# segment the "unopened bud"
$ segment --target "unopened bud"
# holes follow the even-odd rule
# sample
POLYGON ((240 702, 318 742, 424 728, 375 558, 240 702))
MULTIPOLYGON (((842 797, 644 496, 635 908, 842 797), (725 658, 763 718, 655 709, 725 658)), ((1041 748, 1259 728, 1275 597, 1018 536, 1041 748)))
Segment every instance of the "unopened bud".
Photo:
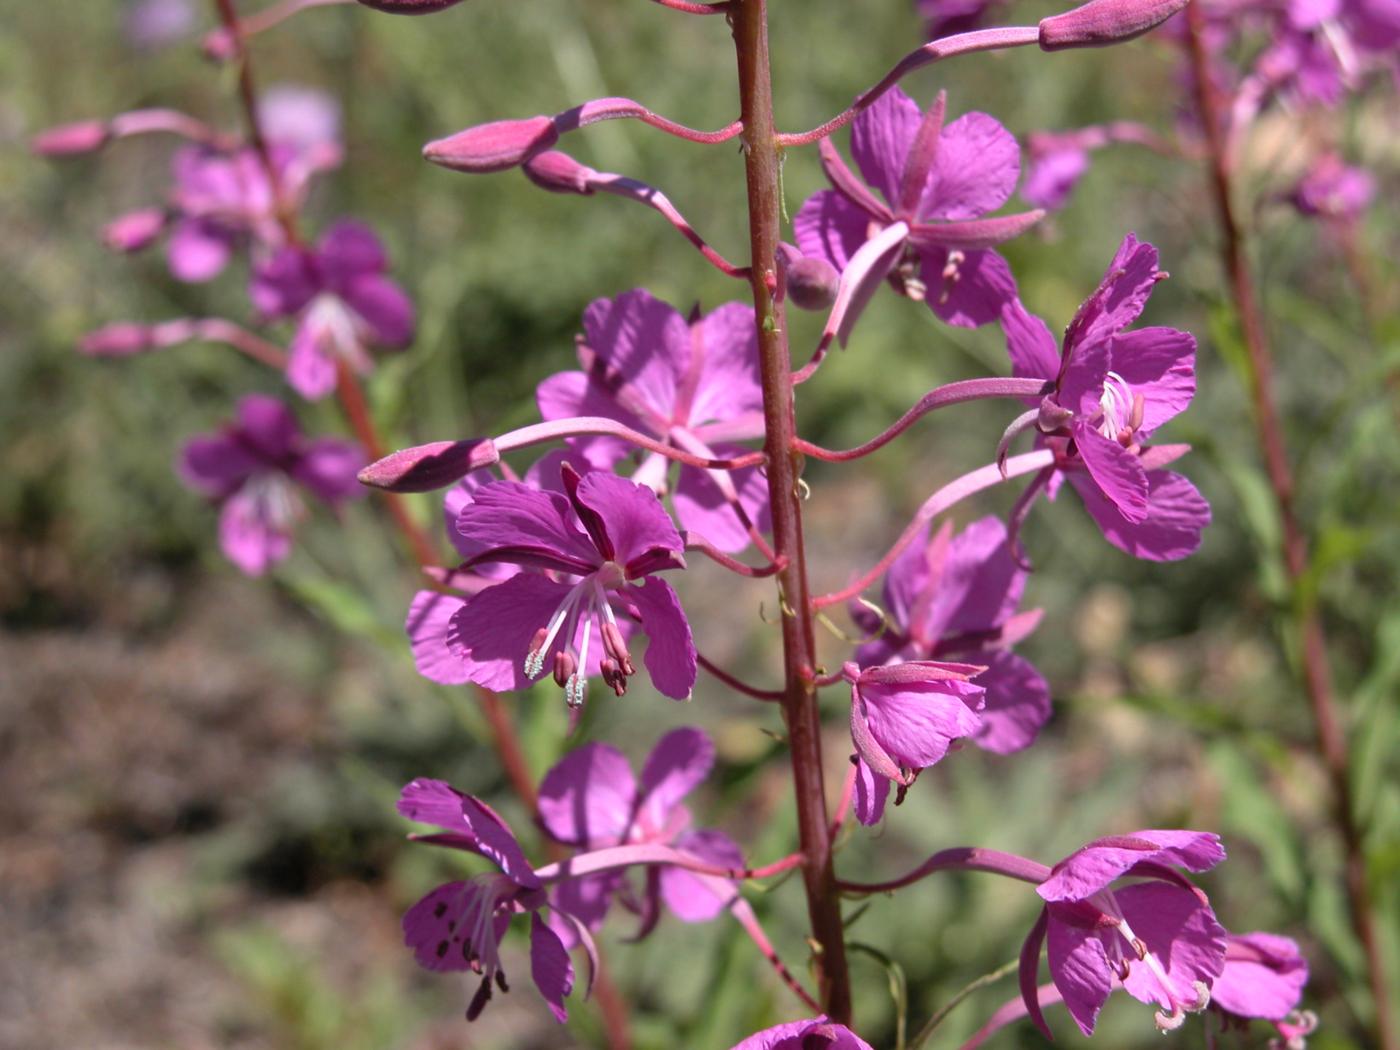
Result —
POLYGON ((111 136, 108 126, 100 121, 82 121, 54 127, 41 132, 32 139, 30 144, 32 152, 40 156, 52 157, 73 156, 93 152, 103 147, 111 136))
POLYGON ((591 195, 595 192, 590 181, 597 176, 597 172, 560 151, 548 150, 532 157, 523 164, 524 174, 536 185, 551 192, 568 194, 591 195))
POLYGON ((1147 32, 1184 8, 1189 0, 1091 0, 1089 2, 1064 13, 1043 19, 1039 24, 1039 45, 1043 50, 1052 51, 1071 48, 1107 46, 1132 39, 1147 32))
POLYGON ((828 309, 835 302, 840 276, 836 269, 826 260, 821 258, 804 256, 790 263, 786 270, 786 289, 789 300, 800 309, 812 311, 828 309))
POLYGON ((490 173, 510 169, 548 149, 558 140, 559 135, 552 119, 543 115, 524 119, 497 121, 472 127, 449 137, 428 143, 423 150, 424 157, 432 162, 451 169, 476 174, 490 173))
POLYGON ((455 442, 435 442, 394 452, 361 470, 357 476, 360 483, 373 487, 401 493, 430 491, 448 486, 472 471, 499 462, 499 453, 490 438, 455 442))
POLYGON ((231 31, 223 26, 213 30, 205 35, 200 44, 200 49, 206 58, 215 62, 228 62, 236 56, 238 47, 237 39, 231 31))
POLYGON ((430 14, 454 5, 460 0, 359 0, 363 5, 386 13, 412 15, 430 14))
POLYGON ((78 348, 81 353, 92 356, 125 357, 150 349, 155 345, 152 329, 148 326, 129 322, 121 322, 102 327, 86 334, 79 341, 78 348))
POLYGON ((103 233, 103 241, 110 249, 121 252, 137 252, 147 247, 162 233, 168 218, 162 209, 153 208, 135 211, 121 216, 107 225, 103 233))

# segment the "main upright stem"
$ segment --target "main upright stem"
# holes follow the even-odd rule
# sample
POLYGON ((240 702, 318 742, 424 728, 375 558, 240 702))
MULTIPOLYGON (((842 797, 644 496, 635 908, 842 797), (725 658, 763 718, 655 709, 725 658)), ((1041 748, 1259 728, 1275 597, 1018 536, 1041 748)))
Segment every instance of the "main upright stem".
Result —
POLYGON ((779 182, 781 158, 774 124, 765 0, 733 0, 728 11, 737 53, 751 244, 751 283, 756 318, 766 430, 765 445, 775 553, 787 565, 779 574, 785 677, 782 704, 789 738, 801 850, 820 999, 829 1018, 849 1024, 852 1008, 839 897, 832 866, 831 835, 824 793, 813 618, 806 570, 799 489, 802 455, 798 452, 791 371, 783 308, 775 299, 780 207, 779 182))
POLYGON ((1284 564, 1291 587, 1304 682, 1317 732, 1317 746, 1332 787, 1334 819, 1345 848, 1345 877, 1354 928, 1366 954, 1375 1007, 1376 1044, 1383 1050, 1400 1050, 1390 999, 1391 991, 1370 888, 1363 840, 1352 793, 1346 730, 1338 712, 1331 679, 1325 631, 1314 600, 1297 594, 1309 566, 1308 541, 1295 510, 1295 487, 1273 391, 1272 362, 1264 319, 1256 299, 1244 237, 1233 203, 1232 173, 1222 123, 1226 111, 1211 76, 1204 40, 1204 14, 1198 4, 1189 5, 1186 16, 1198 108, 1207 141, 1212 191, 1222 238, 1221 251, 1247 354, 1250 390, 1258 436, 1281 526, 1284 564))

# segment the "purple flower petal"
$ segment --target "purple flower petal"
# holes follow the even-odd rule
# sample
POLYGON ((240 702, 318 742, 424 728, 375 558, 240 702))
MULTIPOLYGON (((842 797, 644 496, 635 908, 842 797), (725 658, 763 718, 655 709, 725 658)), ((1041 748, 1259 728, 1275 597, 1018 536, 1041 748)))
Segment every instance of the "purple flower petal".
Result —
POLYGON ((220 516, 219 535, 221 549, 233 564, 246 574, 252 576, 262 575, 273 565, 286 559, 291 552, 292 538, 287 521, 267 514, 267 502, 245 488, 234 494, 224 503, 220 516))
POLYGON ((315 326, 302 322, 292 340, 286 373, 287 382, 299 394, 308 400, 319 400, 327 396, 335 390, 337 381, 337 362, 323 347, 315 326))
POLYGON ((328 229, 318 245, 317 254, 327 282, 337 290, 343 289, 348 282, 362 275, 382 273, 387 267, 387 257, 380 239, 367 225, 353 220, 340 220, 328 229))
POLYGON ((945 277, 944 272, 949 263, 949 253, 945 250, 928 249, 921 252, 920 276, 927 287, 926 304, 945 323, 961 327, 977 327, 998 319, 1005 304, 1017 298, 1017 287, 1008 265, 995 250, 964 252, 962 261, 957 264, 952 277, 945 277))
POLYGON ((1018 299, 1012 299, 1003 309, 1001 321, 1013 367, 1013 374, 1019 378, 1033 378, 1054 381, 1058 376, 1062 364, 1057 343, 1048 326, 1041 318, 1028 312, 1018 299))
POLYGON ((854 808, 859 822, 867 826, 877 825, 882 818, 890 786, 890 779, 877 773, 862 759, 857 757, 856 761, 857 771, 855 786, 854 808))
MULTIPOLYGON (((745 550, 750 544, 749 533, 734 508, 708 471, 682 465, 672 499, 678 520, 686 530, 700 534, 722 551, 735 552, 745 550)), ((739 503, 752 523, 762 532, 771 528, 767 483, 761 471, 755 467, 727 473, 737 492, 739 503)), ((732 456, 748 451, 737 446, 720 445, 712 449, 718 456, 732 456)))
POLYGON ((537 888, 542 885, 505 822, 492 810, 478 799, 460 792, 443 781, 420 778, 403 787, 397 806, 398 812, 408 819, 437 826, 461 838, 453 844, 477 853, 495 863, 507 877, 521 887, 537 888))
POLYGON ((226 434, 198 436, 189 440, 182 449, 176 470, 185 484, 199 492, 214 499, 225 499, 253 474, 266 465, 247 447, 226 434))
POLYGON ((1020 150, 1015 138, 997 121, 985 113, 969 112, 943 128, 936 158, 918 210, 918 217, 951 220, 971 219, 1001 207, 1014 191, 1020 172, 1020 150))
POLYGON ((1141 523, 1148 514, 1148 479, 1138 457, 1115 441, 1086 426, 1081 425, 1074 428, 1075 442, 1089 475, 1098 488, 1126 521, 1135 524, 1141 523))
POLYGON ((969 662, 988 664, 987 670, 977 677, 977 683, 985 689, 985 705, 981 711, 982 729, 971 738, 978 747, 999 754, 1010 754, 1030 746, 1050 716, 1052 710, 1050 689, 1047 682, 1030 662, 1012 653, 1002 652, 976 652, 965 654, 969 662))
POLYGON ((663 695, 680 700, 689 699, 696 678, 697 668, 696 652, 689 626, 676 594, 667 583, 656 577, 649 577, 639 586, 632 585, 625 588, 625 596, 636 604, 643 629, 649 639, 644 662, 654 685, 663 695))
POLYGON ((709 422, 729 420, 748 412, 761 411, 763 407, 755 317, 752 306, 737 301, 721 305, 701 319, 690 367, 699 373, 688 383, 683 381, 681 394, 689 394, 689 412, 677 411, 677 417, 692 427, 709 422), (686 391, 686 385, 693 385, 693 391, 686 391))
POLYGON ((356 474, 368 462, 363 450, 357 443, 335 438, 318 438, 307 443, 304 451, 289 471, 290 475, 324 501, 334 505, 363 494, 366 490, 359 484, 356 474))
POLYGON ((1142 1002, 1160 1004, 1166 1013, 1173 1013, 1172 1004, 1192 1004, 1198 1000, 1197 981, 1210 986, 1225 966, 1226 932, 1216 919, 1211 909, 1194 893, 1180 886, 1158 882, 1134 884, 1114 891, 1114 897, 1132 930, 1145 944, 1165 972, 1167 980, 1165 989, 1157 975, 1145 962, 1129 957, 1129 973, 1124 983, 1125 990, 1142 1002))
POLYGON ((237 423, 241 438, 270 460, 277 460, 289 454, 300 435, 300 429, 293 414, 283 402, 274 397, 255 394, 240 398, 237 409, 237 423))
POLYGON ((639 808, 651 826, 662 827, 680 800, 706 779, 714 765, 716 748, 707 733, 697 728, 683 727, 669 732, 659 740, 649 755, 642 772, 639 808))
MULTIPOLYGON (((666 866, 660 869, 660 893, 667 907, 683 922, 692 923, 706 922, 716 917, 738 895, 736 888, 726 897, 721 897, 715 893, 715 879, 706 881, 680 867, 666 866)), ((711 865, 733 868, 744 868, 743 853, 730 837, 713 829, 700 829, 682 834, 674 843, 677 849, 693 854, 711 865)))
POLYGON ((451 619, 448 642, 463 660, 468 680, 498 692, 528 688, 531 680, 524 674, 524 662, 537 632, 544 627, 571 589, 569 585, 555 582, 540 574, 524 571, 469 598, 451 619))
POLYGON ((1158 251, 1152 245, 1138 241, 1134 234, 1129 233, 1124 239, 1110 264, 1098 289, 1083 306, 1071 325, 1065 341, 1067 347, 1102 339, 1127 327, 1140 316, 1160 275, 1158 251))
POLYGON ((1256 932, 1242 935, 1228 935, 1224 967, 1211 986, 1211 1004, 1237 1016, 1281 1021, 1297 1008, 1309 975, 1308 965, 1296 942, 1289 938, 1265 932, 1256 932))
MULTIPOLYGON (((654 433, 656 428, 623 406, 599 383, 592 383, 585 372, 571 371, 553 374, 538 385, 536 391, 537 404, 543 420, 549 421, 580 416, 599 416, 613 419, 635 430, 663 437, 654 433)), ((602 469, 608 469, 632 453, 634 447, 621 439, 609 437, 574 438, 571 445, 585 455, 590 463, 602 469)))
POLYGON ((563 844, 589 849, 597 849, 622 843, 631 822, 637 798, 637 786, 626 757, 614 747, 600 743, 590 743, 571 752, 550 769, 540 784, 538 809, 541 822, 549 835, 563 844))
POLYGON ((824 190, 807 199, 793 221, 795 240, 804 255, 826 259, 839 271, 843 271, 866 240, 872 220, 867 214, 836 191, 824 190))
POLYGON ((412 302, 400 286, 388 278, 375 274, 366 274, 354 278, 344 285, 343 299, 367 325, 374 344, 381 347, 395 349, 403 348, 413 341, 416 323, 415 310, 412 302))
POLYGON ((1202 529, 1212 520, 1209 506, 1190 481, 1181 475, 1165 470, 1147 472, 1148 495, 1145 518, 1138 522, 1129 521, 1100 491, 1097 485, 1082 474, 1070 473, 1069 479, 1082 498, 1086 509, 1099 526, 1108 541, 1133 556, 1147 560, 1160 561, 1178 560, 1192 554, 1200 545, 1202 529))
POLYGON ((559 938, 536 911, 531 918, 530 952, 532 979, 558 1022, 565 1023, 568 1015, 563 1000, 571 993, 574 982, 574 971, 567 952, 559 938))
POLYGON ((813 1020, 798 1021, 780 1025, 758 1032, 735 1045, 731 1050, 871 1050, 870 1046, 847 1028, 830 1022, 824 1016, 813 1020))
POLYGON ((554 912, 550 917, 550 924, 566 948, 571 948, 580 940, 573 925, 566 921, 560 921, 562 912, 588 929, 597 929, 602 925, 614 897, 624 886, 627 877, 623 871, 610 871, 577 878, 565 879, 554 886, 552 897, 554 912))
POLYGON ((249 287, 249 295, 258 311, 267 318, 287 317, 298 312, 320 291, 314 258, 304 249, 287 247, 279 250, 268 259, 255 266, 249 287))
POLYGON ((474 946, 465 940, 470 929, 460 920, 482 892, 481 887, 469 882, 458 881, 441 885, 423 897, 405 913, 402 922, 405 944, 412 949, 419 965, 433 973, 471 970, 474 946))
POLYGON ((588 536, 575 525, 569 500, 564 495, 540 491, 520 482, 498 481, 479 488, 472 503, 464 507, 457 521, 458 532, 469 544, 478 545, 488 556, 528 564, 540 564, 583 575, 593 571, 601 562, 601 556, 588 536))
POLYGON ((612 474, 593 470, 581 477, 577 489, 577 500, 584 507, 596 514, 613 548, 612 560, 625 567, 630 579, 636 571, 651 571, 658 559, 664 564, 677 557, 683 567, 684 543, 669 516, 652 490, 612 474))
POLYGON ((858 709, 866 730, 880 750, 867 753, 856 740, 862 758, 877 772, 899 780, 899 769, 918 770, 934 765, 945 756, 952 741, 975 734, 982 724, 977 712, 983 705, 983 690, 980 686, 953 678, 898 682, 873 681, 864 676, 853 688, 853 706, 858 709), (894 774, 885 771, 891 761, 897 767, 894 774))
POLYGON ((1196 341, 1190 333, 1164 327, 1148 327, 1117 334, 1113 339, 1111 355, 1112 369, 1125 380, 1134 393, 1142 393, 1144 401, 1143 423, 1136 430, 1137 439, 1142 442, 1161 425, 1185 409, 1192 399, 1196 387, 1194 364, 1196 341))
POLYGON ((1097 1015, 1112 989, 1112 970, 1103 943, 1092 929, 1057 921, 1053 908, 1047 934, 1047 958, 1053 983, 1061 995, 1066 1007, 1080 1029, 1087 1036, 1092 1035, 1097 1015))
POLYGON ((418 672, 429 680, 446 685, 464 685, 469 679, 462 658, 449 643, 450 630, 452 618, 464 603, 462 598, 433 591, 418 591, 411 603, 405 625, 418 672))
POLYGON ((931 642, 947 634, 987 631, 999 625, 1014 612, 1021 599, 1027 572, 1018 566, 1011 554, 1005 523, 993 516, 987 516, 971 523, 952 539, 937 584, 937 589, 926 609, 919 633, 931 642))
POLYGON ((885 94, 856 118, 852 127, 851 153, 866 182, 880 191, 889 205, 897 207, 901 180, 907 155, 916 137, 922 117, 919 106, 897 86, 885 94))
POLYGON ((1033 158, 1027 172, 1027 176, 1020 194, 1027 202, 1050 211, 1063 207, 1079 181, 1089 168, 1089 156, 1086 150, 1074 147, 1051 150, 1033 158))
POLYGON ((167 258, 171 273, 178 280, 189 283, 201 283, 211 280, 223 271, 232 257, 233 240, 229 232, 215 222, 198 218, 181 218, 173 224, 167 244, 167 258))
POLYGON ((596 300, 585 309, 583 324, 586 343, 608 367, 616 371, 632 392, 657 415, 669 421, 676 398, 678 377, 685 373, 690 357, 690 329, 678 311, 640 288, 613 298, 596 300))
POLYGON ((1128 835, 1091 842, 1055 865, 1052 875, 1037 888, 1038 895, 1049 902, 1084 900, 1103 889, 1138 863, 1147 862, 1177 866, 1195 872, 1206 870, 1223 860, 1225 855, 1218 836, 1204 832, 1173 830, 1146 830, 1128 835))

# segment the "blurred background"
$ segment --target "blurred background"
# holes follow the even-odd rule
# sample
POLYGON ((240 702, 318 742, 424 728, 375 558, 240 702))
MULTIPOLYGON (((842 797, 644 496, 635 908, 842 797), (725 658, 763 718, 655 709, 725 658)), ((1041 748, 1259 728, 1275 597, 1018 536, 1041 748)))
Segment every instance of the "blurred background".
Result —
MULTIPOLYGON (((100 245, 102 224, 165 193, 171 143, 144 138, 56 165, 29 156, 27 138, 49 124, 168 104, 236 130, 232 74, 199 56, 209 5, 170 1, 164 33, 132 33, 131 3, 44 4, 0 0, 0 253, 0 934, 0 1047, 542 1048, 602 1043, 596 1010, 578 1006, 566 1030, 553 1025, 524 979, 524 942, 507 942, 517 986, 468 1029, 464 981, 420 973, 400 941, 401 911, 463 863, 408 844, 392 801, 412 776, 440 777, 493 801, 532 848, 531 820, 510 798, 475 699, 416 676, 401 625, 418 576, 374 498, 308 522, 289 561, 262 581, 240 577, 215 544, 216 512, 180 485, 171 467, 183 439, 222 423, 238 394, 280 390, 280 378, 222 347, 189 345, 119 363, 80 358, 74 344, 99 324, 194 315, 250 316, 242 270, 202 287, 172 281, 160 251, 121 258, 100 245)), ((892 877, 941 847, 974 843, 1054 860, 1093 837, 1153 826, 1219 830, 1231 861, 1202 881, 1232 931, 1271 930, 1298 938, 1314 969, 1304 1004, 1322 1017, 1314 1048, 1363 1048, 1371 1004, 1341 882, 1340 849, 1285 622, 1289 601, 1200 162, 1126 146, 1103 150, 1064 211, 1005 248, 1028 306, 1057 328, 1068 321, 1129 229, 1157 245, 1172 278, 1156 290, 1144 321, 1189 329, 1201 339, 1198 398, 1162 437, 1195 446, 1183 466, 1215 510, 1200 553, 1177 565, 1137 562, 1107 545, 1072 498, 1039 508, 1024 536, 1036 566, 1026 601, 1047 615, 1023 650, 1053 683, 1057 714, 1035 748, 1004 759, 969 749, 928 772, 882 828, 849 833, 837 862, 848 878, 892 877)), ((623 94, 693 127, 718 127, 735 116, 734 61, 722 19, 688 19, 639 0, 477 0, 430 19, 392 19, 351 5, 308 12, 253 43, 260 83, 316 86, 340 100, 347 162, 317 185, 307 216, 313 233, 343 214, 374 225, 420 312, 419 337, 406 353, 383 357, 368 386, 373 411, 394 446, 499 431, 534 420, 535 383, 573 364, 573 336, 586 303, 640 284, 684 311, 748 294, 704 265, 659 218, 619 199, 553 197, 514 173, 471 179, 422 163, 421 144, 482 120, 557 111, 591 97, 623 94)), ((1393 975, 1400 924, 1400 602, 1400 313, 1400 112, 1389 89, 1360 94, 1325 129, 1278 110, 1255 130, 1245 184, 1303 520, 1315 540, 1314 588, 1328 629, 1393 975), (1380 189, 1351 243, 1271 198, 1297 179, 1307 137, 1322 132, 1373 173, 1380 189)), ((860 1029, 874 1046, 894 1046, 897 985, 914 1028, 969 981, 1014 959, 1039 902, 1025 888, 982 876, 946 876, 849 910, 852 940, 879 950, 854 956, 860 1029)), ((921 103, 946 87, 950 114, 986 110, 1017 134, 1132 118, 1170 135, 1184 98, 1175 43, 1156 37, 1107 51, 979 56, 920 71, 903 85, 921 103)), ((669 918, 641 945, 617 915, 600 940, 631 1004, 638 1047, 727 1047, 752 1030, 802 1014, 732 921, 691 928, 669 918)), ((694 805, 699 823, 728 830, 760 864, 793 848, 790 789, 778 714, 702 678, 692 704, 676 705, 640 682, 624 700, 595 700, 582 736, 616 743, 638 764, 667 728, 701 724, 716 737, 721 763, 694 805)), ((952 330, 919 305, 882 292, 851 345, 800 391, 799 420, 811 440, 844 447, 874 435, 933 384, 1009 370, 999 329, 952 330)), ((860 466, 809 467, 808 527, 816 587, 836 587, 877 556, 933 487, 990 459, 1008 413, 967 407, 941 413, 860 466)), ((907 2, 772 4, 778 119, 790 130, 819 124, 921 40, 922 24, 907 2)), ((657 184, 728 258, 745 256, 742 167, 734 145, 700 148, 618 121, 574 135, 568 146, 585 163, 657 184)), ((702 651, 759 682, 777 679, 770 589, 702 564, 679 582, 702 651)), ((538 777, 563 752, 567 719, 553 687, 507 699, 538 777)), ((750 895, 781 955, 802 972, 806 905, 795 880, 750 895)), ((1161 1047, 1147 1008, 1115 994, 1100 1024, 1099 1047, 1161 1047)), ((954 1047, 1016 990, 1007 977, 960 1005, 929 1045, 954 1047)), ((793 151, 783 173, 789 213, 824 184, 812 150, 793 151)), ((830 783, 839 786, 849 745, 844 694, 828 691, 830 783)), ((308 431, 342 431, 333 406, 298 406, 308 431)), ((822 318, 792 317, 793 354, 804 361, 822 318)), ((995 490, 956 517, 1008 511, 1015 492, 995 490)), ((990 1045, 1044 1045, 1024 1023, 990 1045)), ((1084 1045, 1063 1012, 1050 1014, 1062 1046, 1084 1045)), ((423 496, 412 509, 437 530, 438 497, 423 496)), ((1204 1045, 1198 1017, 1172 1042, 1204 1045)), ((1027 2, 1006 17, 1041 18, 1050 7, 1027 2)), ((835 636, 823 640, 833 666, 847 649, 835 636)), ((1238 1044, 1264 1046, 1262 1026, 1238 1044)))

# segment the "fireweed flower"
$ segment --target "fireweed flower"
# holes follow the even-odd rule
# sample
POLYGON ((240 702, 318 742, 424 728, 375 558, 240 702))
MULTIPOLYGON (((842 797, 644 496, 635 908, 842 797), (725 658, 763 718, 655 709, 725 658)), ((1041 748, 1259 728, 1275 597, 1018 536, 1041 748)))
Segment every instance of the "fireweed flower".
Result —
POLYGON ((467 599, 451 619, 449 641, 465 663, 467 680, 498 691, 525 688, 531 680, 550 670, 572 707, 585 700, 587 676, 595 659, 606 684, 621 696, 635 670, 618 617, 635 619, 649 640, 643 661, 657 690, 672 698, 687 699, 695 682, 697 662, 690 628, 673 589, 653 573, 685 567, 681 536, 651 490, 600 470, 581 475, 567 463, 561 470, 565 493, 542 491, 520 482, 501 481, 481 486, 457 517, 457 530, 471 554, 466 570, 499 563, 548 571, 520 573, 467 599))
POLYGON ((799 1021, 783 1024, 758 1032, 735 1045, 731 1050, 872 1050, 871 1046, 844 1026, 832 1022, 824 1016, 813 1020, 799 1021))
POLYGON ((1221 975, 1226 957, 1227 940, 1204 895, 1174 869, 1198 872, 1210 869, 1226 857, 1217 835, 1192 831, 1151 830, 1093 841, 1055 865, 1036 892, 1047 902, 1022 951, 1021 986, 1031 1017, 1046 1030, 1035 996, 1037 962, 1043 940, 1052 979, 1070 1013, 1085 1035, 1092 1034, 1096 1018, 1116 979, 1133 998, 1159 1007, 1155 1022, 1164 1030, 1180 1027, 1187 1012, 1204 1009, 1210 999, 1212 983, 1221 975), (1110 889, 1120 877, 1137 877, 1147 880, 1110 889))
POLYGON ((1211 988, 1211 1009, 1220 1013, 1226 1026, 1245 1028, 1251 1018, 1273 1022, 1287 1050, 1302 1050, 1305 1037, 1316 1028, 1316 1016, 1307 1011, 1297 1011, 1309 974, 1308 965, 1296 942, 1289 938, 1265 932, 1256 932, 1242 935, 1228 934, 1224 967, 1211 988))
POLYGON ((186 484, 221 504, 219 540, 225 555, 246 574, 259 575, 290 554, 294 526, 307 512, 297 488, 303 489, 334 507, 363 493, 355 474, 366 462, 359 445, 333 438, 308 439, 302 435, 291 412, 275 398, 252 394, 239 401, 236 420, 219 433, 193 438, 183 449, 177 467, 186 484))
POLYGON ((1346 165, 1339 156, 1333 153, 1326 153, 1315 160, 1287 198, 1302 214, 1344 223, 1357 221, 1369 206, 1374 196, 1375 184, 1373 177, 1363 169, 1346 165))
POLYGON ((794 219, 796 241, 804 255, 824 257, 841 271, 867 240, 898 221, 910 228, 901 255, 893 262, 890 280, 905 295, 926 301, 935 314, 950 324, 973 327, 995 320, 1003 304, 1016 298, 1017 289, 1008 264, 988 246, 1015 236, 1039 218, 1039 212, 988 220, 979 217, 1002 206, 1014 191, 1020 172, 1019 148, 1014 137, 993 118, 978 111, 966 114, 944 127, 942 94, 923 117, 912 99, 895 87, 854 120, 850 148, 865 183, 850 171, 827 139, 821 143, 822 164, 834 188, 810 197, 794 219))
MULTIPOLYGON (((691 828, 691 815, 681 800, 705 779, 714 765, 715 750, 711 739, 700 729, 680 728, 662 736, 644 763, 639 785, 624 754, 607 744, 591 743, 573 751, 551 769, 540 783, 539 812, 545 831, 558 842, 578 849, 593 850, 627 844, 649 843, 673 846, 717 867, 743 868, 743 855, 737 844, 720 831, 691 828)), ((642 933, 648 932, 658 918, 661 901, 683 922, 704 922, 716 917, 727 903, 693 875, 679 867, 648 866, 646 886, 639 901, 625 903, 642 916, 642 933)), ((615 871, 573 879, 561 884, 555 896, 561 906, 593 930, 600 925, 614 897, 625 890, 625 872, 615 871)))
MULTIPOLYGON (((578 351, 583 370, 558 373, 539 384, 536 401, 546 422, 576 416, 606 416, 686 452, 710 458, 723 458, 746 451, 731 442, 763 436, 763 421, 757 340, 752 307, 735 301, 688 322, 672 307, 639 288, 612 299, 598 299, 586 309, 578 351)), ((767 485, 756 468, 732 472, 707 471, 682 464, 671 497, 681 524, 726 551, 742 550, 749 542, 747 527, 733 508, 736 500, 750 522, 761 525, 768 509, 767 485)), ((632 452, 632 447, 619 439, 601 437, 572 440, 593 466, 611 470, 632 452)), ((657 453, 646 453, 633 474, 633 480, 666 495, 671 462, 657 453)))
POLYGON ((1171 452, 1141 447, 1157 428, 1187 407, 1195 391, 1193 335, 1163 326, 1125 330, 1141 313, 1156 282, 1163 278, 1156 249, 1128 234, 1096 291, 1083 303, 1066 330, 1061 354, 1047 325, 1015 301, 1003 311, 1003 326, 1016 377, 1044 378, 1056 387, 1041 403, 1037 424, 1047 445, 1056 453, 1056 474, 1051 480, 1050 496, 1054 496, 1061 476, 1068 478, 1108 541, 1129 553, 1148 560, 1177 560, 1198 548, 1201 532, 1210 519, 1209 507, 1186 477, 1157 468, 1171 452))
POLYGON ((969 681, 983 667, 932 661, 912 661, 865 669, 850 661, 843 666, 843 675, 852 687, 851 731, 856 753, 855 811, 860 822, 869 826, 880 822, 891 782, 900 785, 896 805, 921 771, 942 760, 958 739, 976 735, 984 726, 978 713, 984 705, 984 688, 969 681))
POLYGON ((297 317, 297 325, 287 364, 287 380, 294 390, 308 399, 320 399, 335 389, 341 363, 363 375, 373 368, 368 347, 402 348, 412 341, 415 324, 414 306, 397 283, 384 276, 388 261, 381 242, 368 227, 350 220, 332 225, 315 249, 287 246, 255 268, 249 292, 255 306, 266 318, 297 317))
POLYGON ((550 906, 557 920, 576 926, 578 922, 549 903, 547 887, 530 866, 508 826, 489 806, 439 780, 418 779, 404 787, 397 808, 404 817, 444 829, 442 834, 414 836, 434 844, 478 854, 492 862, 499 870, 437 887, 408 910, 402 922, 406 946, 412 948, 419 965, 433 972, 469 971, 483 978, 467 1009, 467 1020, 475 1020, 492 996, 494 986, 506 993, 509 989, 499 952, 500 944, 515 914, 530 914, 531 977, 560 1024, 568 1018, 564 1002, 574 986, 574 971, 566 948, 540 911, 550 906))
POLYGON ((1005 524, 991 516, 975 521, 953 537, 949 525, 929 540, 927 527, 921 540, 909 545, 889 569, 883 591, 884 620, 862 605, 853 605, 850 613, 859 626, 879 635, 856 650, 855 661, 863 667, 902 662, 951 658, 987 668, 976 676, 976 684, 985 691, 980 728, 970 740, 982 749, 1005 755, 1028 747, 1051 715, 1050 688, 1032 664, 1009 651, 1010 645, 1028 635, 1039 621, 1039 610, 1017 614, 1027 575, 1012 555, 1005 524))

